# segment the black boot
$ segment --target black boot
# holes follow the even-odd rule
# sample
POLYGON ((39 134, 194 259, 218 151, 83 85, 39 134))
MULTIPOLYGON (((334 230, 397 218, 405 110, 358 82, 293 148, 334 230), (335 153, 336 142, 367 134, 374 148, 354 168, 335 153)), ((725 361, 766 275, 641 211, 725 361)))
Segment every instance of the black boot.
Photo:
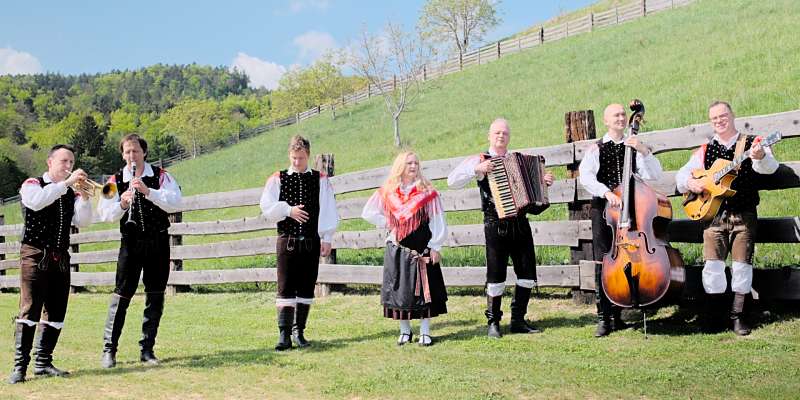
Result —
POLYGON ((741 336, 745 336, 750 334, 751 330, 744 320, 743 311, 744 304, 746 295, 742 293, 734 293, 734 296, 730 316, 733 325, 732 329, 735 334, 741 336))
POLYGON ((622 308, 618 306, 612 306, 613 316, 613 329, 615 331, 628 329, 631 326, 623 320, 621 316, 622 308))
POLYGON ((39 375, 63 377, 69 375, 69 372, 58 369, 52 363, 53 358, 52 354, 60 336, 61 330, 54 327, 48 324, 40 323, 41 327, 36 347, 36 353, 34 367, 34 375, 39 375))
POLYGON ((109 306, 107 320, 105 324, 103 342, 103 352, 101 362, 102 368, 112 368, 116 366, 116 355, 118 344, 126 318, 127 309, 130 303, 130 299, 121 297, 119 295, 113 294, 109 306))
POLYGON ((17 321, 15 328, 15 347, 14 366, 11 374, 8 379, 8 384, 13 384, 25 382, 27 368, 31 358, 30 353, 33 344, 33 340, 35 335, 36 325, 31 326, 17 321))
POLYGON ((279 340, 275 347, 275 351, 284 351, 292 348, 292 342, 291 338, 292 328, 294 321, 295 307, 289 306, 285 306, 278 309, 277 318, 279 333, 279 340))
POLYGON ((491 338, 499 338, 503 336, 500 329, 500 322, 503 314, 501 310, 502 296, 491 297, 493 296, 487 296, 487 310, 484 312, 487 318, 488 328, 488 336, 491 338))
POLYGON ((300 348, 310 346, 310 344, 304 337, 304 331, 309 313, 310 309, 310 304, 297 303, 292 333, 292 338, 296 346, 300 348))
POLYGON ((613 331, 612 322, 612 304, 605 294, 602 284, 601 274, 602 270, 602 264, 595 264, 596 305, 598 320, 597 326, 594 337, 603 337, 608 335, 613 331))
POLYGON ((515 288, 514 296, 511 303, 511 320, 510 329, 511 333, 540 333, 541 331, 524 319, 527 312, 531 291, 531 288, 522 287, 517 285, 515 288))
POLYGON ((142 333, 142 338, 139 343, 141 348, 140 361, 150 365, 158 365, 159 361, 155 355, 153 350, 160 322, 163 312, 165 296, 163 292, 159 293, 146 293, 145 307, 143 312, 142 333))
POLYGON ((724 330, 724 326, 720 318, 725 314, 722 305, 725 299, 725 294, 705 294, 703 308, 701 319, 701 331, 704 333, 718 333, 724 330))

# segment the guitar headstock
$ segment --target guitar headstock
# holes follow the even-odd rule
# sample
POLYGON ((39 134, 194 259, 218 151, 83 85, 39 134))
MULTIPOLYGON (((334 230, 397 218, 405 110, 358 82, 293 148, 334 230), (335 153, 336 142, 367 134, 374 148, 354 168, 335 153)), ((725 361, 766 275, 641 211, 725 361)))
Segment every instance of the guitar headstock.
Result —
POLYGON ((761 136, 759 141, 757 142, 763 147, 768 147, 776 143, 782 139, 782 135, 780 131, 776 131, 766 136, 761 136))

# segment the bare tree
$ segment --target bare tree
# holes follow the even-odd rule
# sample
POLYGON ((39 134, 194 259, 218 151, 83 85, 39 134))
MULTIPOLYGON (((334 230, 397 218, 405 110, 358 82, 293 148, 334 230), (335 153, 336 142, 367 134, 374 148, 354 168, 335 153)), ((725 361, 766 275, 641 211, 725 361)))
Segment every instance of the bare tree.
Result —
POLYGON ((454 48, 458 53, 460 58, 468 51, 471 43, 481 41, 487 32, 499 24, 502 20, 497 16, 496 7, 500 1, 486 0, 428 0, 422 10, 417 24, 423 38, 432 42, 445 45, 454 44, 454 48))
POLYGON ((350 64, 354 71, 366 80, 370 88, 382 96, 387 110, 392 117, 394 132, 394 143, 397 148, 401 146, 399 119, 406 107, 415 100, 421 91, 421 81, 423 77, 423 69, 426 63, 431 59, 432 51, 415 35, 404 32, 400 26, 389 22, 386 27, 383 35, 373 35, 364 30, 358 42, 351 50, 350 57, 350 64))

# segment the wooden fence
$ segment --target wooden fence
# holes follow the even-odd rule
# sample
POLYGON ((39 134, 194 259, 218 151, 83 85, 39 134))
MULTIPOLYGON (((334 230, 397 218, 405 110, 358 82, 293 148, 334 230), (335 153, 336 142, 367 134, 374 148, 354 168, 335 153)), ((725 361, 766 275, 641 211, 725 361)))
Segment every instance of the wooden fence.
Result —
MULTIPOLYGON (((266 230, 276 227, 259 216, 240 219, 197 222, 174 222, 169 231, 172 238, 171 257, 177 270, 183 260, 204 259, 271 254, 275 252, 275 236, 267 236, 266 230), (236 233, 263 231, 265 236, 197 245, 182 245, 182 236, 236 233)), ((271 281, 276 281, 275 268, 246 268, 242 269, 185 271, 176 270, 170 275, 169 285, 187 285, 271 281)), ((591 224, 589 220, 531 221, 535 243, 539 246, 567 246, 577 249, 582 242, 591 241, 591 224)), ((695 148, 704 142, 713 134, 708 123, 641 134, 641 140, 653 148, 655 153, 695 148)), ((590 262, 577 259, 572 264, 538 266, 539 285, 578 288, 594 290, 594 265, 590 262)), ((181 212, 258 205, 262 187, 249 189, 185 197, 181 212)), ((800 110, 738 119, 737 124, 742 131, 756 133, 781 131, 786 139, 800 136, 800 110)), ((379 284, 381 280, 381 266, 321 264, 318 282, 328 284, 379 284)), ((760 218, 757 243, 800 243, 800 217, 789 216, 778 218, 760 218)), ((549 167, 573 165, 581 159, 593 141, 586 140, 552 146, 518 150, 545 155, 549 167)), ((331 181, 337 194, 377 188, 388 172, 388 167, 333 176, 331 181)), ((367 249, 383 247, 386 232, 382 230, 336 232, 333 241, 334 249, 367 249)), ((782 162, 778 176, 768 176, 762 179, 765 191, 800 187, 800 161, 782 162)), ((446 211, 480 210, 480 199, 477 189, 444 190, 441 194, 446 211)), ((550 190, 550 201, 555 204, 574 204, 592 197, 576 184, 575 177, 556 181, 550 190)), ((450 225, 446 247, 481 246, 484 242, 482 225, 450 225)), ((484 284, 485 267, 444 267, 445 283, 450 286, 480 286, 484 284)), ((0 225, 0 272, 18 268, 18 259, 3 260, 4 256, 19 253, 19 242, 6 240, 8 236, 20 237, 22 225, 0 225)), ((676 220, 669 226, 672 242, 701 243, 702 236, 699 224, 685 220, 676 220)), ((800 298, 800 273, 780 272, 786 276, 771 276, 762 280, 778 281, 782 289, 772 289, 782 297, 800 298)), ((114 272, 84 273, 76 269, 72 276, 72 286, 114 285, 114 272)), ((116 262, 117 250, 79 252, 73 248, 72 262, 77 265, 116 262)), ((75 233, 70 237, 74 245, 119 241, 118 229, 75 233)), ((443 179, 464 157, 424 161, 425 174, 432 179, 443 179)), ((359 218, 367 197, 338 200, 337 207, 342 220, 359 218)), ((672 196, 677 195, 674 180, 675 171, 671 171, 653 185, 659 190, 672 196)), ((0 288, 16 287, 20 284, 16 275, 0 276, 0 288)), ((514 282, 513 270, 509 268, 509 284, 514 282)), ((181 220, 180 213, 172 217, 181 220)))

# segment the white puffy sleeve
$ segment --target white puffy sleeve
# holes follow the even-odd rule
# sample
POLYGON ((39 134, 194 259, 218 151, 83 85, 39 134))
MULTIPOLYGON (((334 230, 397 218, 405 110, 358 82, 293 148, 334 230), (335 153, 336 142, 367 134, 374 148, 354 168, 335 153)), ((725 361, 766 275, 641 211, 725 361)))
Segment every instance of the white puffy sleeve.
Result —
MULTIPOLYGON (((100 221, 105 222, 112 222, 119 221, 126 211, 120 207, 120 197, 118 192, 115 192, 114 196, 109 199, 101 196, 98 201, 97 210, 100 221)), ((107 182, 116 184, 115 176, 112 175, 107 182)))
POLYGON ((467 158, 458 165, 448 176, 448 185, 450 189, 460 189, 466 186, 473 178, 477 178, 479 180, 483 179, 483 176, 478 176, 475 171, 475 167, 481 162, 481 155, 476 155, 467 158))
POLYGON ((593 196, 602 198, 610 189, 604 184, 598 181, 597 176, 600 167, 599 158, 599 148, 596 144, 592 145, 584 156, 579 166, 579 173, 578 182, 593 196))
POLYGON ((677 191, 681 193, 685 193, 689 190, 687 186, 687 182, 692 176, 692 171, 696 169, 703 169, 703 160, 702 162, 704 148, 702 147, 694 152, 689 160, 675 175, 677 191))
POLYGON ((182 195, 180 187, 175 179, 168 173, 162 169, 159 177, 160 185, 160 189, 150 189, 149 194, 146 198, 167 213, 173 213, 179 211, 182 203, 182 195))
POLYGON ((429 226, 432 233, 432 236, 428 243, 428 247, 436 251, 440 251, 447 238, 447 226, 444 209, 441 201, 441 197, 437 195, 435 199, 429 202, 426 206, 429 219, 429 226))
POLYGON ((338 225, 339 217, 337 212, 334 191, 327 176, 321 176, 320 181, 319 201, 320 207, 320 213, 318 223, 318 233, 322 242, 331 243, 333 234, 334 234, 338 225))
POLYGON ((34 211, 38 211, 48 206, 67 193, 68 188, 64 182, 52 183, 42 187, 37 178, 28 178, 23 184, 20 189, 20 193, 21 203, 26 207, 34 211))
POLYGON ((260 200, 260 206, 262 213, 269 222, 276 222, 281 221, 289 216, 291 211, 291 207, 286 201, 279 201, 280 191, 280 176, 277 172, 269 177, 266 184, 260 200))
POLYGON ((363 219, 379 228, 386 228, 386 218, 384 214, 384 207, 382 197, 380 190, 376 190, 366 203, 362 211, 361 216, 363 219))

